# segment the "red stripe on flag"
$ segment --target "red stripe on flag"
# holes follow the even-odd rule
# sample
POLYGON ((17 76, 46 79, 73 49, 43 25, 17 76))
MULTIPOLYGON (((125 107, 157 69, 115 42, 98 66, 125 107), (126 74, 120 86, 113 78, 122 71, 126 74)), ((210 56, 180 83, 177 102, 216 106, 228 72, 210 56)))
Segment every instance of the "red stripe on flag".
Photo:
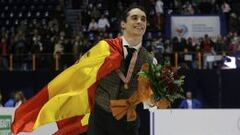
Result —
POLYGON ((74 117, 60 121, 56 124, 58 124, 58 128, 61 130, 59 130, 55 133, 53 134, 56 135, 77 135, 83 133, 87 131, 87 126, 82 126, 81 123, 81 119, 84 117, 82 116, 76 116, 74 117))
POLYGON ((42 88, 40 92, 39 92, 33 97, 26 102, 20 105, 15 112, 14 120, 11 128, 13 133, 16 134, 20 132, 30 132, 34 130, 32 129, 37 118, 39 112, 43 106, 48 100, 49 99, 48 92, 48 87, 46 86, 43 88, 42 88))

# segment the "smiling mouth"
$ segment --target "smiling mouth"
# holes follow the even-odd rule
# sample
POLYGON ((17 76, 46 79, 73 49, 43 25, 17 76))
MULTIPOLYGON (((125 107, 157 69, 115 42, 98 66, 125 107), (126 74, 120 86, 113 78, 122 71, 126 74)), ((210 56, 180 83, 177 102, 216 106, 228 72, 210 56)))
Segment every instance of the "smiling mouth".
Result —
POLYGON ((133 27, 136 29, 143 30, 143 28, 141 27, 133 27))

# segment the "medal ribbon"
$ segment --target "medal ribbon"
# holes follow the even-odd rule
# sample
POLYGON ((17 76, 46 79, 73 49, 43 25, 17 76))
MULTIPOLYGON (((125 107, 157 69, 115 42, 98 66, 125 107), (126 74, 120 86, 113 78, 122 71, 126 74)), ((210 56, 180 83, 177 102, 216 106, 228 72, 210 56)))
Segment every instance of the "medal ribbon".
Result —
POLYGON ((134 52, 129 65, 128 70, 126 77, 124 76, 123 72, 119 69, 116 70, 117 73, 120 78, 124 83, 124 88, 127 89, 128 89, 128 84, 132 76, 133 71, 135 66, 138 54, 138 52, 136 51, 134 52))

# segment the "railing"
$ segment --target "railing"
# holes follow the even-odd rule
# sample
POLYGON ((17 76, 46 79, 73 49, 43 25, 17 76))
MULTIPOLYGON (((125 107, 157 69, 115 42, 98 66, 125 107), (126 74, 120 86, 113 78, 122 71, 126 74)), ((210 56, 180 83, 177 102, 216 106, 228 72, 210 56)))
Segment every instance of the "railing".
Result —
POLYGON ((0 70, 6 70, 13 71, 17 70, 26 71, 47 70, 56 70, 56 71, 65 69, 66 68, 73 64, 74 64, 74 55, 72 54, 66 54, 62 55, 58 54, 56 55, 50 54, 8 54, 10 55, 0 56, 0 70))
MULTIPOLYGON (((20 70, 26 71, 47 70, 56 70, 54 71, 62 70, 70 66, 75 63, 76 59, 73 54, 65 54, 61 55, 59 54, 55 55, 51 54, 11 54, 4 56, 0 56, 0 66, 0 70, 7 70, 11 71, 20 70)), ((171 54, 167 53, 161 54, 160 62, 167 61, 169 61, 170 64, 175 67, 182 66, 182 64, 195 64, 194 70, 195 69, 203 69, 205 58, 204 54, 198 52, 182 53, 176 52, 171 54)), ((227 54, 223 53, 219 53, 216 55, 211 55, 208 57, 218 57, 218 60, 222 60, 220 59, 227 54)))
MULTIPOLYGON (((222 66, 224 58, 225 55, 226 57, 226 52, 219 52, 215 54, 208 53, 194 52, 186 52, 188 53, 182 52, 176 52, 172 54, 163 54, 163 56, 167 56, 166 55, 171 57, 171 65, 177 67, 182 67, 184 64, 192 66, 189 68, 194 69, 212 69, 212 67, 209 67, 209 64, 213 64, 217 67, 222 66)), ((163 59, 165 59, 164 57, 163 59)))

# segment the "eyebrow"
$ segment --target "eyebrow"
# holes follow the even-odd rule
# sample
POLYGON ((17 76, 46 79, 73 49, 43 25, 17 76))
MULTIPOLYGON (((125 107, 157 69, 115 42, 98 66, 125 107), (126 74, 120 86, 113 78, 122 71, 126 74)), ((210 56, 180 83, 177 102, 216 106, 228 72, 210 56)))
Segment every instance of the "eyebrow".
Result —
MULTIPOLYGON (((133 14, 135 15, 131 15, 130 17, 137 17, 140 15, 133 14)), ((142 15, 139 17, 143 18, 142 17, 146 18, 146 16, 144 15, 142 15)))

